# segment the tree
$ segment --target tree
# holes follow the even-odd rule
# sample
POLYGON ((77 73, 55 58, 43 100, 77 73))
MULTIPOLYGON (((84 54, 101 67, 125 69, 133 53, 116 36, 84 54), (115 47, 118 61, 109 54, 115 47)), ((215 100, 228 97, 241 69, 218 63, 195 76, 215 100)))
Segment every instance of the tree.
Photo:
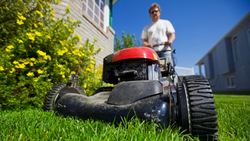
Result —
POLYGON ((136 45, 136 41, 134 33, 131 37, 130 33, 127 33, 127 36, 123 31, 122 33, 122 42, 121 40, 116 34, 115 37, 115 41, 114 50, 115 52, 120 50, 123 49, 134 47, 139 46, 141 46, 140 40, 139 39, 137 44, 136 45))

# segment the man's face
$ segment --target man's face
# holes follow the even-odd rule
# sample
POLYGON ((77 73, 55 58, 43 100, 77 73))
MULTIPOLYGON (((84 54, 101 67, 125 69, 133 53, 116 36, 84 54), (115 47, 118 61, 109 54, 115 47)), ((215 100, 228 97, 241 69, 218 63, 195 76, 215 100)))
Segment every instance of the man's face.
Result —
POLYGON ((155 22, 160 19, 160 16, 161 14, 158 8, 157 7, 152 9, 151 8, 150 15, 150 16, 153 21, 154 22, 155 22))

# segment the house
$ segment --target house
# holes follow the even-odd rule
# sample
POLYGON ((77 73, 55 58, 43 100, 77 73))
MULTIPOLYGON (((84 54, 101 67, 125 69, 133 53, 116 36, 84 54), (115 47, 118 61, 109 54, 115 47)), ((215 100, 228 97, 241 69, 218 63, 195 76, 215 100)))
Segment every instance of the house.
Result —
POLYGON ((96 61, 97 65, 103 63, 103 58, 108 55, 112 53, 113 53, 114 39, 115 30, 112 27, 112 9, 113 5, 119 0, 61 0, 60 4, 56 5, 53 5, 54 10, 55 14, 55 18, 62 18, 61 14, 65 13, 66 6, 70 8, 70 13, 66 16, 69 16, 71 20, 77 20, 81 21, 80 27, 76 27, 75 34, 81 35, 81 42, 83 43, 88 39, 92 42, 95 38, 99 42, 95 43, 95 45, 96 49, 102 46, 102 51, 98 54, 96 56, 96 61))
POLYGON ((250 78, 250 10, 222 39, 208 52, 195 64, 199 66, 199 72, 201 75, 201 66, 204 65, 205 75, 209 82, 214 92, 215 91, 250 91, 250 86, 249 82, 250 78))

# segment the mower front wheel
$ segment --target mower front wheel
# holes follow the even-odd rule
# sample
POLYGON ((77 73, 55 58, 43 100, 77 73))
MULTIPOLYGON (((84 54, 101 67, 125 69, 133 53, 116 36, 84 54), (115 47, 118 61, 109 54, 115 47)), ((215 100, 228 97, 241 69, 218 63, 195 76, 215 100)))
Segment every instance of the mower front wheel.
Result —
MULTIPOLYGON (((201 140, 218 140, 218 132, 217 134, 218 129, 217 126, 218 126, 216 114, 218 113, 215 110, 216 107, 214 103, 215 102, 213 98, 212 90, 207 79, 203 76, 198 75, 195 75, 191 76, 187 76, 183 77, 183 86, 185 87, 182 87, 183 91, 181 92, 185 92, 185 97, 187 106, 187 112, 183 113, 188 114, 188 118, 187 118, 186 122, 188 121, 189 123, 188 128, 190 129, 185 128, 194 136, 197 137, 201 140)), ((185 125, 188 123, 183 123, 181 123, 185 125)), ((183 104, 185 103, 181 103, 179 104, 183 104)))
POLYGON ((73 87, 71 82, 63 82, 65 83, 61 83, 56 85, 46 94, 44 102, 43 109, 45 111, 53 111, 58 101, 61 97, 67 93, 76 93, 84 95, 86 95, 82 88, 78 85, 75 86, 77 87, 73 87))

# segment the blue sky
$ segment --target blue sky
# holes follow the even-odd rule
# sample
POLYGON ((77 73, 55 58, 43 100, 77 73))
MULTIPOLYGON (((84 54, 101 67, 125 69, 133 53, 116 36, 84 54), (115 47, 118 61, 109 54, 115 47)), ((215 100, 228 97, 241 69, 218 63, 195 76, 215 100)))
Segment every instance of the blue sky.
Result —
POLYGON ((250 9, 250 0, 159 0, 155 1, 151 0, 120 0, 113 6, 113 19, 112 26, 118 36, 120 39, 123 31, 126 33, 135 34, 137 40, 141 40, 140 38, 143 27, 152 22, 149 16, 148 9, 152 3, 158 3, 161 8, 161 19, 166 19, 170 21, 173 25, 176 31, 176 39, 173 44, 173 48, 176 49, 175 57, 177 60, 177 66, 182 67, 187 67, 189 68, 194 67, 195 73, 198 73, 198 66, 194 66, 217 42, 245 16, 250 9))

